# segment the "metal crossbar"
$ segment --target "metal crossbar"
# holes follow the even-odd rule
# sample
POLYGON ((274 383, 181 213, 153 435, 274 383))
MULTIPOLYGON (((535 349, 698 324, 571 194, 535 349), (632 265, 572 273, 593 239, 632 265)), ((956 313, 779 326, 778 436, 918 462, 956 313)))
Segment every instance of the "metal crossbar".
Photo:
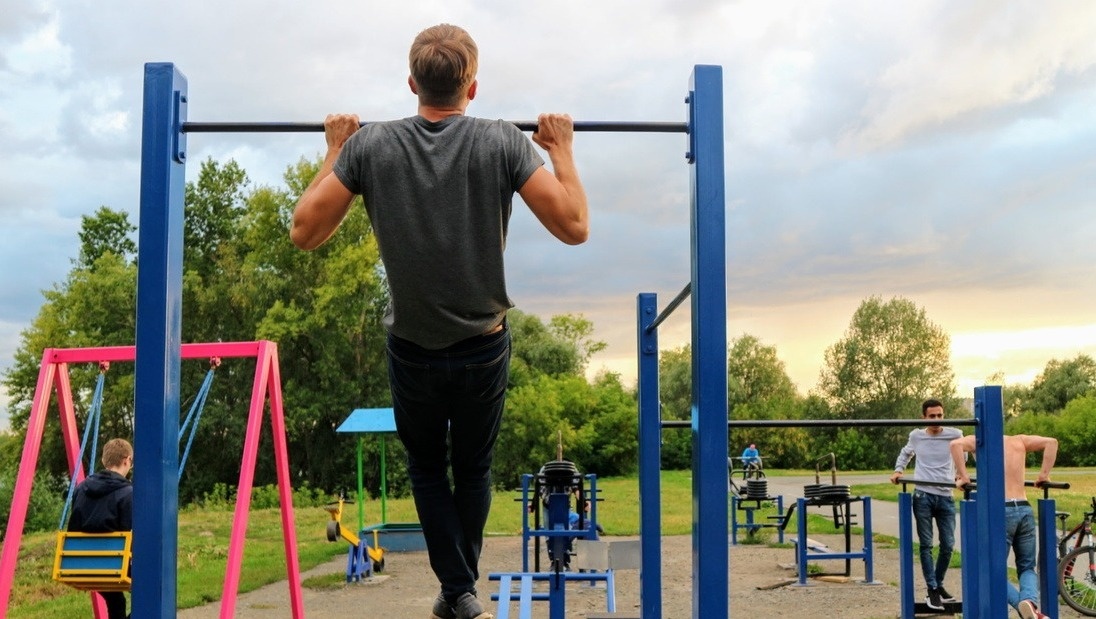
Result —
MULTIPOLYGON (((181 124, 181 131, 185 133, 297 133, 324 132, 323 122, 200 122, 188 121, 181 124)), ((578 132, 621 132, 644 133, 688 133, 688 124, 683 122, 613 121, 574 121, 574 130, 578 132)), ((523 131, 537 131, 537 121, 509 121, 523 131)), ((362 121, 361 126, 368 125, 371 121, 362 121)))

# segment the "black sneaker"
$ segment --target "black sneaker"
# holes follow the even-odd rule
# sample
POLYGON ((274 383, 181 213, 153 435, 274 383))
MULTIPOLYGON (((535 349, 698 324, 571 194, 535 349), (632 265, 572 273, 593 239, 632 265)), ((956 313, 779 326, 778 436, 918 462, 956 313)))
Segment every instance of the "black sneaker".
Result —
POLYGON ((457 600, 452 609, 455 615, 456 619, 493 619, 493 615, 484 611, 483 606, 473 593, 463 593, 457 600))
POLYGON ((936 591, 939 596, 941 601, 945 603, 951 603, 959 601, 952 595, 942 586, 936 588, 936 591))
POLYGON ((453 609, 444 598, 440 592, 434 602, 430 619, 456 619, 456 615, 453 609))
POLYGON ((926 604, 928 608, 935 610, 944 610, 944 606, 941 597, 939 589, 929 589, 926 599, 926 604))

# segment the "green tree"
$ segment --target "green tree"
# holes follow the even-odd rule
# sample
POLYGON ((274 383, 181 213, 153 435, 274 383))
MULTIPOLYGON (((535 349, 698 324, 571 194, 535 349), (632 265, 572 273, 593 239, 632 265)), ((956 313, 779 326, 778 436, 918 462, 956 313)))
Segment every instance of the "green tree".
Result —
POLYGON ((528 384, 511 389, 507 397, 507 405, 496 448, 492 471, 494 483, 505 488, 520 487, 521 475, 536 473, 544 463, 556 459, 558 445, 562 442, 564 459, 574 462, 582 473, 593 473, 603 477, 633 473, 637 466, 638 442, 634 397, 624 389, 616 375, 603 373, 593 384, 576 375, 552 376, 541 373, 528 384))
MULTIPOLYGON (((730 342, 728 360, 728 412, 731 420, 768 420, 801 418, 803 413, 802 403, 793 382, 787 374, 784 362, 780 360, 775 347, 765 345, 756 336, 744 334, 730 342)), ((758 446, 765 466, 799 466, 807 456, 809 442, 804 431, 798 428, 734 428, 729 430, 729 454, 738 457, 747 445, 753 443, 758 446)))
POLYGON ((778 358, 776 347, 764 345, 756 336, 744 334, 732 341, 729 347, 728 364, 728 398, 731 411, 738 404, 764 399, 779 398, 791 399, 797 396, 796 387, 786 372, 786 365, 778 358))
POLYGON ((1020 406, 1023 411, 1056 413, 1065 409, 1068 403, 1077 398, 1096 393, 1096 362, 1089 355, 1079 354, 1076 358, 1064 361, 1055 359, 1048 362, 1042 373, 1034 381, 1025 399, 1020 406))
POLYGON ((79 256, 75 263, 77 267, 88 269, 102 256, 108 252, 114 253, 126 262, 131 262, 136 258, 137 246, 133 236, 137 229, 129 220, 127 212, 114 210, 102 205, 94 215, 81 217, 81 229, 78 234, 80 242, 79 256))
POLYGON ((540 318, 517 309, 508 311, 507 319, 512 337, 512 350, 510 387, 528 384, 539 375, 558 376, 581 376, 584 372, 590 356, 607 346, 604 342, 592 339, 593 323, 579 315, 568 314, 553 316, 546 325, 540 318))
MULTIPOLYGON (((943 329, 928 319, 925 312, 910 300, 898 297, 885 301, 878 297, 869 297, 857 309, 843 338, 827 349, 819 384, 820 393, 829 403, 833 417, 841 419, 902 418, 919 415, 921 401, 930 397, 942 400, 947 410, 958 410, 953 371, 950 364, 950 338, 943 329)), ((885 468, 901 447, 909 430, 878 428, 851 428, 840 433, 842 441, 837 443, 837 433, 831 431, 819 433, 840 446, 849 445, 848 451, 838 454, 839 466, 850 468, 885 468), (875 444, 872 450, 863 449, 865 444, 875 444)))

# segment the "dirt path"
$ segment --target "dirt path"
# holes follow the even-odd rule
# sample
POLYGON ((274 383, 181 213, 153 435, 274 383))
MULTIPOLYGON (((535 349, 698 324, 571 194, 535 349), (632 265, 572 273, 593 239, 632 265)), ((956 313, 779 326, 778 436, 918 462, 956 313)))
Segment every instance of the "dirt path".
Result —
MULTIPOLYGON (((900 609, 898 549, 876 545, 874 553, 874 583, 865 584, 865 566, 862 560, 851 561, 851 575, 846 582, 821 582, 812 579, 810 587, 796 584, 794 549, 742 544, 730 546, 730 616, 785 617, 839 616, 845 619, 896 618, 900 609)), ((385 572, 368 581, 324 590, 305 588, 302 596, 307 618, 361 616, 404 619, 426 619, 438 588, 424 552, 387 553, 385 572)), ((690 536, 663 536, 663 618, 686 619, 692 616, 692 541, 690 536)), ((487 573, 521 571, 521 537, 493 537, 486 540, 481 566, 480 597, 491 610, 497 603, 488 602, 491 593, 498 591, 498 583, 488 581, 487 573)), ((282 582, 239 596, 233 616, 241 618, 291 618, 287 583, 282 582)), ((580 618, 606 610, 605 588, 572 584, 567 591, 566 617, 580 618)), ((638 616, 639 582, 637 570, 624 570, 616 572, 616 608, 624 616, 638 616)), ((873 501, 873 529, 878 533, 897 535, 897 507, 892 503, 873 501)), ((771 485, 771 493, 784 493, 793 502, 803 483, 813 483, 813 479, 789 478, 771 485)), ((327 574, 345 574, 346 557, 342 556, 305 573, 304 578, 327 574)), ((219 617, 220 603, 178 612, 181 619, 212 619, 219 617)), ((811 534, 811 538, 843 551, 844 537, 811 534)), ((948 573, 947 588, 957 595, 961 590, 960 569, 948 573)), ((843 572, 844 561, 815 561, 826 572, 843 572)), ((925 587, 915 562, 915 593, 921 602, 925 587)), ((1062 603, 1059 616, 1065 619, 1082 617, 1062 603)), ((538 603, 533 618, 547 619, 547 603, 538 603)), ((849 480, 841 483, 873 483, 867 479, 849 480)), ((516 616, 516 604, 511 607, 511 616, 516 616)), ((794 539, 791 530, 785 541, 794 539)))
MULTIPOLYGON (((761 590, 794 578, 794 550, 756 545, 731 546, 730 604, 732 616, 786 617, 839 616, 848 619, 895 618, 899 611, 898 550, 885 548, 875 550, 875 584, 864 584, 864 562, 852 561, 852 575, 848 583, 814 582, 804 588, 796 584, 761 590)), ((423 552, 387 554, 385 572, 370 581, 327 590, 305 589, 303 595, 306 616, 319 618, 366 617, 425 619, 438 587, 423 552)), ((663 537, 663 616, 668 619, 691 618, 691 538, 687 536, 663 537)), ((282 582, 239 596, 234 616, 240 618, 290 618, 287 583, 282 582)), ((521 570, 521 539, 509 538, 489 538, 485 546, 480 595, 485 602, 498 585, 487 581, 486 573, 521 570)), ((568 588, 566 617, 580 618, 607 609, 604 589, 575 584, 568 588)), ((616 576, 617 611, 638 615, 639 593, 638 573, 634 571, 619 571, 616 576)), ((219 603, 179 612, 180 619, 212 619, 219 616, 219 603)), ((339 558, 305 573, 305 578, 319 574, 345 574, 345 559, 339 558)), ((948 575, 948 588, 957 593, 961 586, 958 569, 948 575)), ((843 571, 844 561, 822 561, 819 566, 828 571, 843 571)), ((834 547, 843 544, 843 537, 811 536, 834 547)), ((547 603, 538 604, 534 618, 547 619, 547 603)), ((1081 617, 1062 605, 1062 618, 1081 617)), ((919 581, 916 590, 920 596, 923 586, 919 581)), ((511 607, 511 616, 516 616, 516 605, 511 607)))

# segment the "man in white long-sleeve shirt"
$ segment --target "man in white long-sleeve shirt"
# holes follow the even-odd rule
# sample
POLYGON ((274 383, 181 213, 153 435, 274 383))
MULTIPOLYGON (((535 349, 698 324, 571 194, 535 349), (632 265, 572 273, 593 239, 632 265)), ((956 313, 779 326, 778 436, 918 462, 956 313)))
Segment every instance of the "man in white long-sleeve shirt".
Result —
MULTIPOLYGON (((910 431, 908 442, 898 455, 891 479, 896 484, 910 461, 916 457, 915 480, 937 482, 942 486, 914 484, 913 509, 920 546, 920 562, 928 591, 926 602, 929 608, 943 611, 945 602, 956 601, 943 585, 954 547, 955 506, 953 492, 955 480, 955 471, 950 450, 950 442, 963 436, 962 431, 952 427, 931 425, 910 431), (932 556, 934 520, 939 534, 939 553, 934 563, 932 556)), ((922 417, 930 422, 944 418, 944 408, 940 400, 930 399, 922 403, 922 417)))

